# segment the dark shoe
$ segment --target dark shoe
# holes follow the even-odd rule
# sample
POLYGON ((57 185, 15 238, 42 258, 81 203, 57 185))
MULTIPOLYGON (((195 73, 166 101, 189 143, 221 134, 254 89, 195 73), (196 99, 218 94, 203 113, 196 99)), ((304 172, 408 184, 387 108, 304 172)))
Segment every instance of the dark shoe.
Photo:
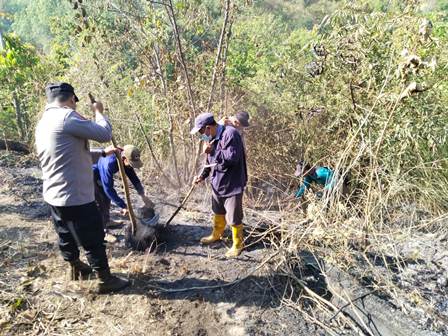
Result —
POLYGON ((123 221, 119 221, 119 222, 111 220, 106 222, 105 227, 107 229, 118 229, 123 227, 124 225, 123 221))
POLYGON ((131 284, 128 280, 112 275, 109 270, 105 271, 99 271, 98 274, 100 281, 98 287, 98 293, 101 294, 105 294, 114 292, 119 291, 129 286, 131 284))
POLYGON ((74 261, 70 262, 71 268, 71 280, 86 280, 90 278, 93 272, 93 270, 90 266, 83 262, 78 259, 74 261))

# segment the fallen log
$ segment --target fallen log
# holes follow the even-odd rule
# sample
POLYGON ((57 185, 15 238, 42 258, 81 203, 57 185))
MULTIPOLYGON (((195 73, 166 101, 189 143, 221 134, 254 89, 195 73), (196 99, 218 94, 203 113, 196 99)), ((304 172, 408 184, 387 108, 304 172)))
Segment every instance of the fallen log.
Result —
POLYGON ((17 141, 9 140, 0 140, 0 150, 9 150, 18 152, 26 154, 29 154, 30 152, 28 145, 17 141))

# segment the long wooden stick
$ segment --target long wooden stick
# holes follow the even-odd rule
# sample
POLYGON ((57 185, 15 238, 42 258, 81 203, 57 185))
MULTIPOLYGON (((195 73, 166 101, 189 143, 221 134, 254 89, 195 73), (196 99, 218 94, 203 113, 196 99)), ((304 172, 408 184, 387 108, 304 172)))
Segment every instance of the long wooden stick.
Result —
POLYGON ((181 203, 169 219, 165 224, 164 227, 168 226, 170 223, 174 218, 177 214, 183 207, 190 196, 195 187, 196 183, 195 185, 194 181, 190 189, 187 194, 184 198, 181 203))
MULTIPOLYGON (((164 227, 168 226, 170 223, 181 209, 182 209, 189 198, 194 189, 196 185, 197 184, 193 181, 192 185, 184 198, 179 206, 172 215, 166 223, 165 223, 164 227)), ((207 167, 207 154, 205 160, 205 161, 203 166, 198 176, 202 175, 204 171, 207 167)), ((211 142, 212 145, 216 140, 217 139, 213 139, 211 142)))
MULTIPOLYGON (((120 176, 123 184, 126 201, 129 217, 131 224, 131 229, 132 235, 135 235, 137 227, 130 196, 129 188, 128 183, 126 177, 124 165, 120 154, 115 153, 116 159, 118 164, 120 176)), ((114 147, 117 149, 118 145, 113 135, 111 140, 114 147)), ((92 94, 88 93, 90 100, 93 105, 96 101, 92 94)))

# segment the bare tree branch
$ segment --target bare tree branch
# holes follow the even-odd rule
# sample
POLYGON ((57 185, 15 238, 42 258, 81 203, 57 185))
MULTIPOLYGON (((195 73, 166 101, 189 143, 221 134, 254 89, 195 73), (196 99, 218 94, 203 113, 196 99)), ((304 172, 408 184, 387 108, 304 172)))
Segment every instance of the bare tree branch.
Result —
POLYGON ((165 4, 166 11, 170 20, 173 30, 176 43, 176 50, 178 57, 180 63, 181 63, 184 74, 186 85, 189 103, 191 108, 190 119, 190 125, 191 127, 196 115, 196 108, 192 91, 191 86, 190 77, 189 79, 188 69, 186 64, 181 42, 180 37, 178 26, 176 20, 176 18, 173 7, 172 0, 168 0, 168 3, 165 4))
POLYGON ((230 6, 230 0, 226 0, 226 1, 223 26, 222 27, 218 45, 217 52, 214 64, 211 82, 210 89, 210 93, 207 105, 207 112, 211 109, 214 90, 215 85, 216 81, 216 76, 218 68, 219 60, 220 60, 223 47, 224 37, 227 35, 225 34, 229 18, 230 6))
MULTIPOLYGON (((168 130, 168 136, 170 151, 176 178, 179 187, 182 185, 179 172, 176 152, 176 148, 174 140, 174 126, 171 103, 168 94, 168 85, 166 79, 163 74, 160 58, 160 49, 156 41, 153 45, 153 51, 155 63, 154 65, 150 60, 151 65, 157 67, 155 72, 159 78, 162 88, 162 90, 165 102, 167 116, 169 125, 168 130)), ((116 5, 112 2, 109 3, 118 12, 129 20, 131 25, 134 21, 128 15, 125 11, 123 11, 116 5)), ((137 31, 139 31, 144 37, 146 34, 141 24, 141 22, 139 19, 140 27, 136 27, 137 31)), ((146 136, 144 136, 149 146, 150 145, 146 136)), ((155 3, 151 1, 152 6, 155 3)), ((163 175, 166 174, 161 170, 163 175)), ((166 6, 165 2, 162 4, 166 6)))
POLYGON ((20 101, 16 92, 15 90, 12 95, 13 104, 15 111, 16 120, 17 128, 20 138, 21 141, 25 140, 25 131, 23 121, 23 115, 21 107, 20 101))
POLYGON ((232 26, 233 25, 233 21, 234 20, 230 19, 226 36, 224 48, 222 54, 221 76, 221 90, 220 88, 221 94, 221 106, 220 110, 223 115, 227 110, 226 101, 226 76, 227 56, 228 48, 230 39, 232 26))
POLYGON ((143 125, 139 116, 138 113, 134 112, 134 114, 137 120, 138 124, 147 144, 151 155, 158 170, 161 174, 164 179, 173 187, 174 187, 174 185, 170 178, 166 175, 161 166, 156 156, 150 141, 144 129, 143 125))
POLYGON ((168 132, 171 154, 175 171, 176 177, 179 187, 182 185, 180 178, 180 174, 179 172, 175 146, 173 133, 174 131, 173 119, 172 112, 171 103, 168 96, 168 85, 165 77, 163 74, 160 59, 160 51, 159 47, 155 42, 153 49, 157 67, 157 72, 159 76, 162 87, 165 100, 167 115, 169 123, 169 127, 168 132))

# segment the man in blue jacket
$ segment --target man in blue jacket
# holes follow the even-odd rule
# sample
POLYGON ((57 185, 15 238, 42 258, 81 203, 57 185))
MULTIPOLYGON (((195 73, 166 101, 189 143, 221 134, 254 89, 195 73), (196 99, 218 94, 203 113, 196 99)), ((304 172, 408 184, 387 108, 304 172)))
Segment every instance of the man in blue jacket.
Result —
POLYGON ((334 186, 333 171, 326 167, 312 167, 308 164, 301 160, 298 164, 294 175, 297 177, 304 177, 303 183, 299 187, 294 196, 298 199, 302 198, 306 190, 306 189, 310 187, 312 183, 316 183, 324 186, 325 191, 329 190, 334 186))
POLYGON ((231 225, 233 242, 232 248, 226 254, 227 257, 235 257, 239 255, 243 248, 243 227, 242 223, 243 217, 242 199, 245 186, 247 182, 247 176, 246 159, 244 145, 240 134, 236 128, 231 126, 217 125, 212 113, 202 113, 195 120, 195 125, 190 134, 200 134, 202 140, 206 141, 207 145, 204 151, 207 155, 207 163, 209 167, 204 169, 201 175, 196 178, 195 183, 200 183, 211 175, 213 222, 213 231, 210 235, 201 239, 201 243, 208 244, 220 240, 225 229, 226 223, 231 225))
MULTIPOLYGON (((93 165, 93 169, 95 185, 95 199, 99 207, 101 213, 104 230, 110 222, 110 207, 111 201, 119 207, 121 208, 121 215, 127 215, 127 206, 124 200, 119 196, 114 187, 114 176, 119 170, 118 163, 115 155, 108 155, 102 154, 97 163, 93 165)), ((153 204, 145 194, 144 189, 140 180, 136 174, 134 168, 137 169, 142 167, 142 162, 140 158, 140 152, 135 146, 127 145, 122 149, 117 149, 121 155, 124 164, 125 172, 145 204, 150 207, 154 206, 153 204)))

